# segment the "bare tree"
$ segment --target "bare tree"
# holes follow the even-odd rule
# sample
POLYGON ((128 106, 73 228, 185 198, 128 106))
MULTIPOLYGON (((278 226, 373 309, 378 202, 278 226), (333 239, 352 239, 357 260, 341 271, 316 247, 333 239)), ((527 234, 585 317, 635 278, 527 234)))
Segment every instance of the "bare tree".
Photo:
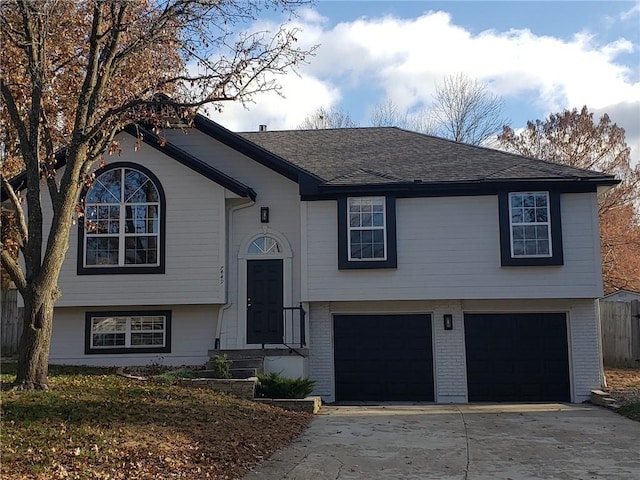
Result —
POLYGON ((343 113, 342 111, 332 110, 327 110, 322 107, 320 107, 312 113, 306 116, 304 120, 298 126, 299 129, 323 129, 346 128, 358 127, 357 123, 353 121, 348 113, 343 113))
POLYGON ((434 98, 433 113, 437 134, 455 141, 477 145, 483 145, 502 132, 502 127, 510 122, 502 115, 503 101, 497 96, 489 92, 486 85, 463 74, 457 74, 445 78, 442 83, 436 87, 434 98))
POLYGON ((143 122, 159 128, 173 121, 188 125, 198 107, 210 102, 219 110, 225 101, 246 101, 259 92, 279 89, 275 76, 287 72, 313 51, 296 47, 296 31, 282 27, 275 32, 244 32, 240 29, 268 7, 291 12, 306 0, 227 0, 167 0, 145 1, 117 0, 86 0, 78 2, 63 0, 5 0, 0 3, 0 32, 1 96, 0 123, 7 156, 19 156, 25 170, 26 209, 17 190, 2 176, 3 191, 13 205, 16 239, 3 236, 1 263, 24 299, 24 329, 21 336, 15 389, 47 389, 47 370, 54 304, 61 295, 57 281, 66 252, 74 214, 82 214, 78 201, 82 188, 92 182, 92 170, 105 154, 118 151, 114 136, 127 124, 143 122), (42 195, 50 195, 52 224, 45 232, 42 195), (59 162, 66 164, 61 174, 55 174, 59 162), (12 253, 22 255, 21 264, 12 253))
POLYGON ((539 158, 580 168, 595 170, 614 175, 621 180, 620 184, 600 198, 599 209, 604 289, 610 291, 620 288, 640 289, 640 215, 636 209, 640 200, 640 165, 633 166, 630 161, 630 149, 625 142, 625 131, 612 122, 606 113, 596 123, 585 105, 580 111, 574 109, 551 115, 545 120, 529 121, 525 130, 517 134, 509 127, 505 127, 498 139, 503 148, 522 155, 539 158))
POLYGON ((407 111, 401 111, 398 106, 391 100, 387 100, 386 102, 376 105, 373 110, 370 119, 370 124, 375 127, 393 126, 427 134, 435 134, 435 127, 432 116, 426 110, 422 110, 415 113, 411 113, 407 111))

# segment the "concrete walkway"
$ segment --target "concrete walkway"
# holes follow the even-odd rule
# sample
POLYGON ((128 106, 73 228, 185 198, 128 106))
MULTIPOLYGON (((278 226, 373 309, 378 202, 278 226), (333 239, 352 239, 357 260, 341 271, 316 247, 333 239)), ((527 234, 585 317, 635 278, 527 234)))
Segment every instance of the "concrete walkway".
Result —
POLYGON ((408 405, 386 404, 375 406, 324 406, 321 414, 315 417, 309 429, 289 447, 277 453, 247 476, 245 480, 446 479, 466 480, 531 479, 589 480, 594 479, 640 479, 640 424, 598 407, 582 405, 546 404, 516 405, 408 405))

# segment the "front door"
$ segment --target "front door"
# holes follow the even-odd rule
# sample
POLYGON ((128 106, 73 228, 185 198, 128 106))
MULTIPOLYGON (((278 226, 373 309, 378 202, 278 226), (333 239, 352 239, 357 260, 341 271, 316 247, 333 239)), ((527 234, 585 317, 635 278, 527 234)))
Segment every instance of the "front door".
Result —
POLYGON ((247 260, 247 344, 283 344, 283 259, 270 259, 268 260, 247 260))

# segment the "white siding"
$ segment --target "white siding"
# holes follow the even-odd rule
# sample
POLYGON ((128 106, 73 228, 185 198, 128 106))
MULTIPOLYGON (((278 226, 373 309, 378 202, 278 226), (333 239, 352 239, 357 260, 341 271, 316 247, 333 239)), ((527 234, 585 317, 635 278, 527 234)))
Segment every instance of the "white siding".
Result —
POLYGON ((224 188, 147 145, 135 152, 133 146, 135 139, 129 135, 123 134, 120 138, 122 149, 121 157, 107 157, 108 162, 126 161, 145 166, 155 174, 161 183, 166 195, 166 247, 165 274, 93 275, 77 275, 77 249, 78 235, 77 228, 72 228, 68 253, 59 279, 63 295, 57 306, 88 306, 136 304, 140 305, 224 303, 225 210, 225 192, 224 188))
POLYGON ((304 299, 309 301, 423 299, 494 298, 596 298, 601 295, 601 275, 597 245, 593 238, 598 238, 597 223, 593 221, 597 207, 595 194, 564 194, 561 198, 564 266, 500 267, 498 211, 498 196, 453 197, 397 199, 397 243, 398 269, 339 271, 337 265, 337 210, 336 201, 307 202, 306 234, 308 239, 307 254, 308 287, 304 299))
POLYGON ((88 311, 162 310, 172 310, 171 352, 150 354, 141 353, 121 354, 84 354, 85 324, 85 309, 76 307, 68 308, 55 308, 50 356, 50 362, 54 364, 72 364, 106 366, 118 366, 159 364, 164 365, 202 365, 208 361, 208 350, 213 349, 215 335, 218 306, 162 305, 150 307, 125 305, 106 308, 92 308, 88 311))
POLYGON ((229 265, 227 269, 228 287, 228 300, 231 304, 223 313, 221 328, 221 348, 245 348, 246 316, 246 299, 244 295, 246 288, 246 278, 241 257, 247 253, 240 251, 247 239, 256 235, 273 233, 284 238, 290 246, 292 254, 290 261, 285 262, 285 302, 291 304, 286 306, 297 306, 301 298, 300 288, 301 280, 300 274, 301 224, 300 201, 298 184, 267 168, 193 128, 185 134, 181 132, 169 132, 168 137, 172 143, 211 165, 215 168, 253 188, 256 192, 257 196, 255 205, 240 209, 231 213, 229 243, 229 265), (260 207, 269 207, 270 223, 260 223, 260 207))

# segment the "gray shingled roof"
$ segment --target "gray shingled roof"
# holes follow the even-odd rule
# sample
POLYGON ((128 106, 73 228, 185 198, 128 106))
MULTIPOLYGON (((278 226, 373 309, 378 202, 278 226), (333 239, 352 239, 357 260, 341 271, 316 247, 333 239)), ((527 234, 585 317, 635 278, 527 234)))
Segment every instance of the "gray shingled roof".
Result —
POLYGON ((239 135, 301 168, 323 179, 327 185, 354 185, 395 184, 419 181, 427 183, 481 181, 536 180, 591 180, 597 183, 611 183, 613 177, 597 172, 575 168, 486 148, 459 143, 394 127, 360 128, 248 132, 239 135))

